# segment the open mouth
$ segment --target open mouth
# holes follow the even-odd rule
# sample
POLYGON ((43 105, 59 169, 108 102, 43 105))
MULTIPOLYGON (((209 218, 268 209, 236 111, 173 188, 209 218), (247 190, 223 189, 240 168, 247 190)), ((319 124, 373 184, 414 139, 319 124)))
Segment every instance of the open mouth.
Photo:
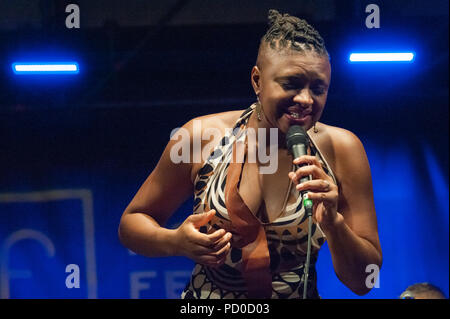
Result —
POLYGON ((297 119, 301 118, 301 114, 296 112, 287 112, 290 116, 296 119, 297 119))
POLYGON ((304 109, 297 107, 291 107, 283 110, 283 117, 288 121, 289 125, 298 125, 302 126, 307 125, 312 121, 312 113, 310 109, 304 109))
POLYGON ((305 111, 299 110, 296 108, 294 109, 287 109, 284 113, 289 117, 293 119, 305 119, 309 116, 311 116, 311 112, 309 111, 303 110, 305 111))

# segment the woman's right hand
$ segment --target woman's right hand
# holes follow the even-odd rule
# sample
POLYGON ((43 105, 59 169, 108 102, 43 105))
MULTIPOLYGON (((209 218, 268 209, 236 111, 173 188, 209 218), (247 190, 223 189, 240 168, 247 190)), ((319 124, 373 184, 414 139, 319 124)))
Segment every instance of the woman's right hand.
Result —
POLYGON ((205 226, 215 215, 215 210, 211 210, 205 213, 191 215, 176 229, 175 238, 176 244, 179 255, 185 256, 193 260, 198 263, 211 267, 217 267, 223 264, 231 248, 231 233, 227 232, 223 229, 220 229, 210 234, 205 234, 199 231, 200 227, 205 226))

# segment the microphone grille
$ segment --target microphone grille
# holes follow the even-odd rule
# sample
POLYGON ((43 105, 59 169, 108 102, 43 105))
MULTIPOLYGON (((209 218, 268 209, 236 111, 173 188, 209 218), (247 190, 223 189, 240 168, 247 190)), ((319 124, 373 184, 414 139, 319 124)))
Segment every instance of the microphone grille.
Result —
POLYGON ((296 144, 307 144, 308 140, 308 138, 304 128, 298 125, 292 125, 288 130, 287 134, 286 135, 286 145, 289 151, 290 149, 291 151, 292 146, 296 144))

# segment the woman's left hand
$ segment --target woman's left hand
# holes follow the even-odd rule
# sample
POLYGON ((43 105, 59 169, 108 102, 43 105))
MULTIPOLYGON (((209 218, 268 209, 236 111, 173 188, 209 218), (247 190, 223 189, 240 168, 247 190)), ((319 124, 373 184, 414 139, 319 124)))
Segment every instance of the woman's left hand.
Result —
POLYGON ((315 156, 305 155, 294 159, 293 163, 300 167, 294 172, 290 172, 288 176, 289 176, 299 192, 308 191, 308 198, 313 201, 313 216, 324 230, 334 227, 342 216, 337 212, 338 200, 338 188, 331 177, 325 173, 321 164, 315 156), (313 176, 312 179, 304 183, 300 183, 301 178, 309 175, 313 176))

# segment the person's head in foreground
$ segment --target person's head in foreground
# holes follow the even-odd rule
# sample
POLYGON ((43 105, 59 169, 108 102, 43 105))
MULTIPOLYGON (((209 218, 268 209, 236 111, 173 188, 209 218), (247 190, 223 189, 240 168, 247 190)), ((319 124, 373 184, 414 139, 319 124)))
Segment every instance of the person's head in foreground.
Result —
POLYGON ((278 127, 281 134, 285 134, 291 124, 301 125, 307 131, 318 121, 323 111, 327 98, 328 89, 330 84, 331 72, 329 57, 322 38, 318 32, 304 20, 285 14, 281 15, 277 10, 269 10, 269 29, 261 40, 256 65, 252 68, 251 81, 258 100, 257 109, 258 119, 262 118, 259 127, 278 127))
POLYGON ((446 299, 444 293, 437 287, 429 283, 417 283, 410 286, 400 295, 399 299, 446 299))

